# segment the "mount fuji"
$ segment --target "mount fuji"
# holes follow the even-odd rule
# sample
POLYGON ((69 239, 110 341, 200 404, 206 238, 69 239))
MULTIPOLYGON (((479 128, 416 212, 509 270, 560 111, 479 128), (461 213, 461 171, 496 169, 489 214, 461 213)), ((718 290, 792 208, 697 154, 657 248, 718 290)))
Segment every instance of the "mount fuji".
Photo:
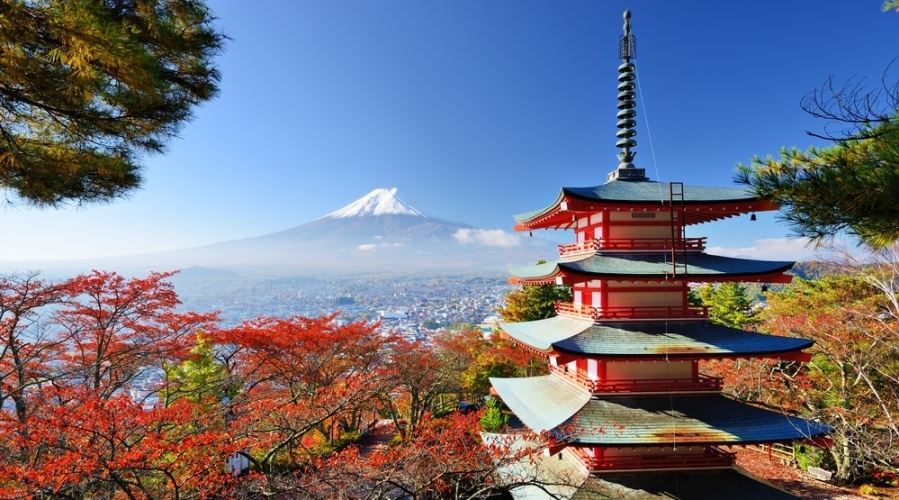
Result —
POLYGON ((36 264, 48 270, 63 268, 74 271, 102 268, 130 272, 171 269, 213 268, 250 276, 266 276, 270 277, 409 274, 457 274, 473 272, 503 274, 512 265, 531 262, 554 253, 554 244, 537 238, 525 238, 497 229, 481 229, 462 223, 451 222, 429 216, 399 199, 396 188, 378 188, 343 207, 315 220, 286 230, 249 238, 225 241, 193 248, 165 252, 59 263, 30 263, 30 269, 36 264))

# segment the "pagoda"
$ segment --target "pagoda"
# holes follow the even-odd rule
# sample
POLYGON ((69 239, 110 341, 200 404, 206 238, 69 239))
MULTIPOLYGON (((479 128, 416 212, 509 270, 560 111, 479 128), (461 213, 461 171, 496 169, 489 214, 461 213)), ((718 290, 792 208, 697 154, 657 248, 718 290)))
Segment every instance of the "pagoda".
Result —
POLYGON ((562 189, 554 201, 545 208, 516 216, 516 230, 560 229, 574 231, 574 243, 559 246, 559 259, 513 270, 512 283, 526 285, 552 284, 571 287, 573 301, 556 304, 557 316, 537 321, 500 324, 502 331, 517 344, 547 359, 550 375, 521 378, 491 378, 493 389, 524 427, 556 437, 545 455, 579 467, 589 483, 601 484, 627 497, 650 492, 684 498, 724 495, 735 487, 746 497, 773 498, 790 495, 749 478, 734 468, 734 456, 725 447, 821 440, 829 430, 825 425, 743 403, 722 394, 722 379, 702 374, 702 363, 708 360, 762 358, 789 361, 807 361, 811 340, 768 335, 712 324, 706 308, 689 304, 689 284, 732 282, 788 283, 793 262, 751 260, 706 254, 706 237, 686 237, 687 226, 774 209, 776 205, 740 187, 703 187, 649 180, 644 169, 635 167, 636 99, 635 39, 630 30, 630 12, 624 11, 624 32, 619 41, 617 143, 619 164, 603 185, 562 189))

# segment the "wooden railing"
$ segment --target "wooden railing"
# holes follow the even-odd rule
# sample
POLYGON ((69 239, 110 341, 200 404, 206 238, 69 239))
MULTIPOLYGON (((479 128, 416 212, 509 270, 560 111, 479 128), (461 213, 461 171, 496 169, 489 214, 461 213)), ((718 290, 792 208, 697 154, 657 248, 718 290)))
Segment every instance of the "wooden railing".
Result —
POLYGON ((594 383, 594 392, 604 393, 659 392, 708 391, 717 392, 722 389, 722 378, 699 374, 697 379, 660 379, 638 380, 605 380, 594 383))
POLYGON ((604 320, 645 319, 701 319, 708 318, 708 308, 703 306, 627 306, 598 308, 566 302, 555 302, 556 314, 592 319, 595 321, 604 320))
POLYGON ((559 375, 593 393, 637 393, 660 392, 720 392, 722 388, 722 379, 701 374, 695 379, 676 378, 634 380, 594 380, 588 377, 581 371, 570 371, 562 366, 554 366, 550 368, 552 373, 559 375))
POLYGON ((733 465, 735 461, 735 454, 729 453, 713 448, 708 448, 704 453, 684 454, 659 454, 636 456, 614 457, 595 458, 588 455, 582 450, 578 448, 577 453, 590 471, 600 471, 642 469, 668 469, 702 467, 725 467, 733 465))
POLYGON ((704 251, 706 246, 707 237, 687 238, 674 240, 662 238, 625 238, 603 239, 593 239, 582 242, 558 246, 560 255, 564 256, 591 253, 602 250, 653 251, 669 251, 673 248, 689 251, 704 251))
POLYGON ((589 378, 582 372, 565 370, 565 367, 559 366, 550 366, 551 373, 557 374, 582 387, 591 392, 595 392, 597 382, 589 378))

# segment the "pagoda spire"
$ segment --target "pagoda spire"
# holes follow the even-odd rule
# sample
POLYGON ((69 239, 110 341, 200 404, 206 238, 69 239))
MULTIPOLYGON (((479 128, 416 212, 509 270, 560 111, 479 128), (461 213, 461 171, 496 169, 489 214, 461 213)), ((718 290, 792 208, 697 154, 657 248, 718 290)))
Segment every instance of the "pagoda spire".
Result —
POLYGON ((624 22, 622 35, 619 39, 618 54, 622 62, 618 68, 617 122, 616 147, 620 149, 618 155, 619 163, 617 169, 609 174, 609 180, 645 180, 645 169, 636 169, 633 163, 636 153, 633 149, 637 144, 635 139, 636 133, 636 71, 633 61, 636 56, 636 38, 631 32, 631 14, 630 10, 625 10, 623 16, 624 22))

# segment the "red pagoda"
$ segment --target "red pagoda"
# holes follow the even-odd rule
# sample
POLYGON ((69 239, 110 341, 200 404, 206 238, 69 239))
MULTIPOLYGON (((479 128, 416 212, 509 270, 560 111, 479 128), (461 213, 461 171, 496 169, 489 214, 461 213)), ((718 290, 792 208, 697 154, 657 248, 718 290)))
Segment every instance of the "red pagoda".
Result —
POLYGON ((560 246, 557 260, 514 270, 511 282, 526 285, 549 284, 571 286, 573 302, 556 304, 556 317, 537 321, 501 324, 502 331, 521 346, 548 359, 551 374, 537 377, 491 379, 494 391, 527 429, 557 435, 560 444, 550 448, 544 461, 558 460, 583 472, 585 489, 597 496, 703 498, 726 496, 729 491, 739 492, 738 498, 791 497, 734 469, 734 456, 723 447, 821 439, 829 429, 824 425, 745 404, 722 394, 722 379, 702 374, 702 361, 731 358, 764 358, 805 362, 810 340, 759 334, 709 323, 707 309, 688 303, 689 283, 747 282, 788 283, 793 262, 748 260, 706 254, 706 237, 686 237, 687 226, 777 208, 743 188, 701 187, 650 181, 642 168, 635 167, 635 42, 630 30, 630 13, 626 11, 619 47, 617 137, 619 163, 604 185, 581 188, 563 188, 553 203, 542 209, 516 216, 516 230, 559 229, 575 231, 575 242, 560 246))

